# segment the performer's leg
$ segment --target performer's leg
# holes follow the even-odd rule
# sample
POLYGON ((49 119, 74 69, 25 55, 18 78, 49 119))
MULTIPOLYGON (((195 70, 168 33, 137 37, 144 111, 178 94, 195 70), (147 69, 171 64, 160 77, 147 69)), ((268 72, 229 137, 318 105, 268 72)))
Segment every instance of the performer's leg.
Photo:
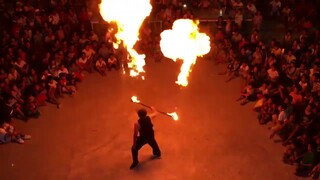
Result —
POLYGON ((152 147, 153 153, 153 155, 161 157, 159 156, 161 156, 161 152, 157 143, 154 137, 152 139, 148 140, 148 144, 152 147))
POLYGON ((131 166, 130 165, 130 169, 132 169, 137 166, 139 162, 138 159, 138 153, 139 149, 146 144, 146 140, 141 138, 142 137, 138 137, 135 148, 133 145, 131 149, 133 162, 131 166))

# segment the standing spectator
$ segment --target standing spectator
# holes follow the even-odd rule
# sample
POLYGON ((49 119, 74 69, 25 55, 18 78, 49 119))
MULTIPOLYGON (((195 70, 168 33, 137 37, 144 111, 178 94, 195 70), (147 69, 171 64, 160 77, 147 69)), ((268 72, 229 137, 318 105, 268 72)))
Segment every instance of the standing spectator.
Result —
POLYGON ((271 0, 269 4, 270 4, 271 8, 270 15, 273 16, 279 16, 280 14, 281 5, 281 1, 279 0, 271 0))
POLYGON ((254 14, 253 19, 253 23, 254 29, 260 30, 263 19, 263 16, 262 16, 260 11, 258 11, 254 14))
POLYGON ((243 19, 243 15, 241 10, 237 10, 234 18, 236 18, 234 20, 236 25, 237 25, 240 30, 242 27, 243 19))

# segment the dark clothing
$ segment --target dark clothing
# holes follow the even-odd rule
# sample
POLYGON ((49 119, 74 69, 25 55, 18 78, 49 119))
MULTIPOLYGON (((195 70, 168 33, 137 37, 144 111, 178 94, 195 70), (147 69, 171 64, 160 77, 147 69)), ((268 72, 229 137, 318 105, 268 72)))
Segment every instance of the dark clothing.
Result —
POLYGON ((1 126, 4 122, 8 122, 7 123, 11 121, 11 118, 13 110, 12 107, 9 106, 4 103, 1 103, 0 106, 1 107, 0 110, 0 124, 1 126))
POLYGON ((141 118, 138 120, 139 126, 140 124, 139 135, 136 142, 136 146, 131 148, 133 162, 138 162, 138 152, 145 144, 149 144, 152 148, 153 152, 153 155, 160 156, 161 156, 161 153, 157 143, 154 137, 153 125, 151 121, 150 117, 146 116, 145 118, 141 118))
POLYGON ((149 116, 144 117, 146 118, 140 118, 138 121, 138 122, 140 126, 139 132, 139 136, 142 137, 148 138, 154 136, 153 125, 149 116))

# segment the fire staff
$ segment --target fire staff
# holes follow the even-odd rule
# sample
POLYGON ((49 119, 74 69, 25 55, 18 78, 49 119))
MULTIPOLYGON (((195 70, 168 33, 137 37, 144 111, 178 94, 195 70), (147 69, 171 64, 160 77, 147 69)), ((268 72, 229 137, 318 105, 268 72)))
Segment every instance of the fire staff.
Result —
POLYGON ((153 126, 151 119, 155 118, 157 112, 154 107, 151 107, 152 111, 151 115, 147 115, 147 111, 145 109, 141 109, 137 111, 137 113, 139 117, 138 121, 136 122, 134 126, 133 141, 133 145, 131 149, 133 162, 132 163, 130 167, 130 169, 132 169, 136 167, 139 163, 138 158, 138 152, 145 144, 149 144, 152 148, 153 152, 153 154, 156 158, 160 158, 161 156, 161 152, 157 143, 155 139, 154 133, 153 126))

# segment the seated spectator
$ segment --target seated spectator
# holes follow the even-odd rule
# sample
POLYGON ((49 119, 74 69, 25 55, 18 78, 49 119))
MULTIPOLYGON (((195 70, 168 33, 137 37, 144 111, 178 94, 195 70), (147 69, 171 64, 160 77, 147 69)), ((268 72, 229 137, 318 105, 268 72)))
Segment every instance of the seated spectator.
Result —
POLYGON ((47 94, 48 96, 48 101, 51 103, 56 105, 59 110, 60 107, 60 103, 57 98, 57 96, 61 96, 61 94, 57 95, 57 82, 52 78, 50 78, 48 85, 48 89, 49 89, 47 94))
POLYGON ((76 87, 68 82, 67 78, 65 74, 62 74, 60 77, 59 81, 58 85, 59 83, 59 90, 61 94, 65 94, 64 93, 69 95, 72 96, 74 95, 76 91, 76 87))
POLYGON ((242 11, 241 10, 237 10, 235 15, 234 20, 235 24, 237 25, 240 30, 242 27, 243 20, 244 20, 242 11))
POLYGON ((29 96, 25 106, 25 110, 26 114, 29 118, 38 118, 40 115, 40 111, 38 109, 38 105, 36 100, 33 96, 29 96))
POLYGON ((107 66, 109 71, 111 71, 112 68, 118 69, 118 61, 114 54, 111 54, 109 58, 108 57, 107 66))
POLYGON ((232 21, 231 17, 230 17, 226 19, 226 22, 224 31, 227 37, 230 37, 232 33, 232 30, 235 28, 233 27, 234 25, 232 21))
POLYGON ((267 73, 268 71, 268 78, 270 82, 275 83, 277 82, 279 78, 279 74, 274 65, 270 65, 272 66, 268 69, 267 73))
POLYGON ((292 51, 293 50, 288 50, 287 54, 284 55, 284 59, 285 57, 286 62, 290 64, 291 63, 296 63, 296 58, 292 51))
POLYGON ((226 82, 228 82, 235 78, 239 75, 239 72, 240 62, 234 59, 235 60, 233 60, 228 63, 226 71, 222 73, 219 73, 219 75, 225 75, 225 74, 227 75, 227 79, 226 82))
POLYGON ((300 162, 299 163, 297 168, 296 169, 296 175, 301 176, 305 176, 309 174, 313 168, 316 159, 316 155, 313 148, 311 144, 308 144, 308 148, 306 152, 304 153, 300 162))
POLYGON ((106 59, 108 58, 111 52, 111 51, 107 46, 105 43, 103 43, 100 48, 98 52, 98 55, 103 58, 106 59))
POLYGON ((4 143, 15 142, 21 144, 25 143, 24 142, 24 140, 28 140, 31 139, 31 136, 29 135, 18 133, 13 126, 7 123, 2 123, 0 126, 0 143, 4 143))
POLYGON ((250 67, 249 67, 247 62, 242 62, 242 63, 239 69, 239 74, 242 80, 241 89, 242 91, 244 87, 247 86, 248 78, 250 70, 250 67))
POLYGON ((247 87, 245 87, 244 91, 242 91, 240 96, 237 100, 237 101, 241 101, 241 103, 239 104, 244 105, 248 103, 248 102, 256 100, 255 90, 252 85, 253 84, 248 84, 247 87))
POLYGON ((93 41, 98 42, 99 40, 99 38, 97 34, 93 31, 91 31, 89 36, 89 40, 92 42, 95 42, 93 41))
POLYGON ((47 97, 47 93, 46 88, 38 84, 37 83, 34 87, 33 93, 32 94, 34 98, 35 96, 36 102, 39 106, 43 106, 46 105, 47 97))
POLYGON ((236 32, 233 32, 232 38, 232 42, 235 44, 237 44, 242 40, 242 36, 238 31, 234 31, 236 32))
POLYGON ((293 83, 295 78, 295 74, 296 68, 294 63, 292 62, 293 63, 285 64, 284 63, 282 70, 285 74, 289 84, 292 84, 293 83))
POLYGON ((224 35, 222 31, 222 30, 219 29, 215 35, 215 36, 214 40, 219 43, 223 41, 224 39, 224 35))
POLYGON ((279 104, 277 113, 273 114, 272 117, 272 126, 269 128, 272 132, 270 136, 270 138, 271 140, 274 136, 282 127, 287 120, 288 119, 287 115, 285 111, 286 108, 285 105, 280 105, 279 104))
POLYGON ((291 9, 288 4, 284 6, 281 12, 281 13, 286 20, 289 16, 292 10, 291 9))
POLYGON ((271 100, 273 99, 269 97, 268 96, 260 109, 259 113, 258 114, 258 120, 260 124, 265 124, 272 120, 272 116, 277 112, 277 108, 276 104, 271 100))
POLYGON ((107 65, 103 58, 101 57, 100 56, 96 62, 96 69, 100 74, 104 76, 105 74, 106 76, 107 65))
POLYGON ((218 31, 221 30, 221 32, 224 26, 224 24, 223 17, 221 16, 219 16, 217 20, 216 25, 218 29, 218 31))
POLYGON ((271 49, 271 53, 275 55, 276 58, 279 58, 283 53, 283 49, 280 48, 278 44, 279 43, 275 43, 274 47, 271 49))
POLYGON ((270 15, 273 16, 275 15, 278 16, 280 15, 281 5, 281 1, 279 0, 271 0, 269 4, 270 4, 271 8, 270 15))
POLYGON ((260 40, 260 35, 257 29, 254 29, 253 33, 251 34, 250 41, 252 46, 257 46, 260 40))
POLYGON ((27 74, 28 69, 28 65, 27 64, 22 58, 18 58, 17 62, 14 63, 14 65, 19 72, 25 74, 27 74))
POLYGON ((96 53, 94 49, 89 45, 86 45, 84 49, 83 48, 82 53, 84 53, 87 59, 91 61, 92 59, 93 61, 95 57, 94 57, 96 53))
POLYGON ((232 8, 238 10, 242 10, 243 6, 244 6, 242 2, 240 1, 242 0, 231 0, 231 2, 232 8))
POLYGON ((320 177, 320 163, 319 163, 315 166, 314 167, 308 175, 314 180, 318 180, 320 177))
POLYGON ((15 68, 11 68, 7 78, 10 82, 14 81, 12 82, 19 80, 20 79, 20 75, 16 69, 15 68))
POLYGON ((254 14, 253 19, 254 30, 255 29, 260 30, 263 19, 263 16, 262 16, 260 11, 258 11, 254 14))
POLYGON ((255 4, 251 1, 249 1, 246 7, 247 7, 248 11, 252 14, 255 14, 257 11, 255 4))
POLYGON ((311 88, 312 86, 311 91, 313 93, 319 93, 320 91, 320 77, 319 73, 315 73, 317 74, 313 74, 311 78, 311 88))
POLYGON ((87 70, 88 72, 92 72, 91 60, 89 60, 85 53, 82 53, 81 57, 77 60, 77 64, 79 68, 79 70, 84 71, 82 70, 87 70))
POLYGON ((263 62, 261 49, 260 47, 256 47, 256 49, 252 56, 252 65, 254 65, 261 66, 263 62))

